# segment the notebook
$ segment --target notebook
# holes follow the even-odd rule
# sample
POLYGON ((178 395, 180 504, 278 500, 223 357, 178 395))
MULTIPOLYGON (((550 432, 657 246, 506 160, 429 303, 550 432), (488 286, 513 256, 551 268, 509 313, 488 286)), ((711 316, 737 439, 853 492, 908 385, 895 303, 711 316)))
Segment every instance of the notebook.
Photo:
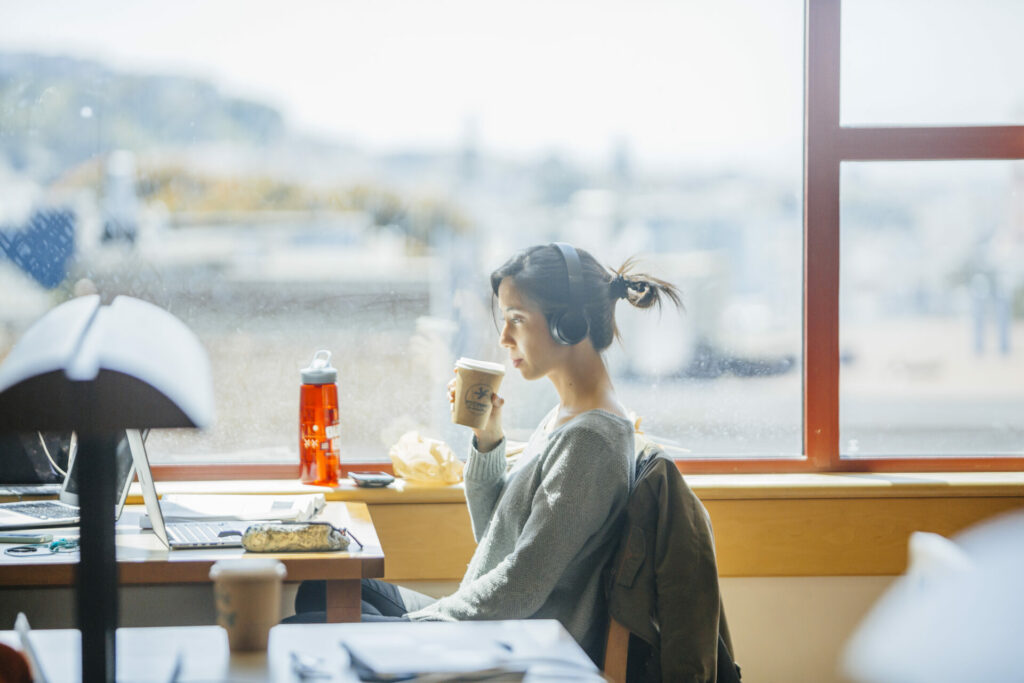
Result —
POLYGON ((281 521, 306 522, 316 516, 325 506, 325 496, 321 494, 279 495, 245 494, 166 494, 160 498, 160 507, 165 523, 196 521, 229 521, 252 520, 261 521, 271 519, 281 521))
MULTIPOLYGON (((70 526, 79 524, 78 491, 76 464, 76 450, 69 453, 68 471, 60 490, 58 500, 23 501, 0 504, 0 530, 55 526, 70 526)), ((115 505, 115 520, 120 517, 135 470, 131 451, 126 434, 118 443, 115 457, 117 472, 117 487, 118 495, 115 505)))
POLYGON ((246 529, 253 521, 165 522, 156 490, 142 436, 137 430, 127 430, 127 438, 142 491, 148 517, 153 531, 164 545, 169 550, 226 547, 242 547, 241 539, 246 529))

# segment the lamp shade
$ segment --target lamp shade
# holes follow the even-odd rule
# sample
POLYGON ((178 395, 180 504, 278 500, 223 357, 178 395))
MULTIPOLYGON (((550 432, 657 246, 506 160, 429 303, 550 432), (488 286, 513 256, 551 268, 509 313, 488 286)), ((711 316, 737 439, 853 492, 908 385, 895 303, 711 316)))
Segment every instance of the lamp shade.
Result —
POLYGON ((126 429, 206 426, 213 420, 213 395, 209 361, 197 337, 180 320, 157 306, 129 297, 118 297, 108 306, 102 306, 98 295, 76 298, 52 309, 27 330, 0 367, 0 432, 24 432, 36 430, 77 431, 80 438, 78 475, 81 544, 76 583, 79 627, 81 631, 82 681, 115 681, 115 635, 117 623, 117 578, 114 523, 111 504, 114 498, 114 453, 119 436, 126 429))
POLYGON ((196 335, 174 315, 152 304, 126 296, 119 296, 108 306, 102 306, 97 295, 75 298, 49 311, 26 331, 0 367, 0 432, 42 430, 88 430, 94 432, 113 432, 129 428, 204 427, 212 422, 214 411, 212 383, 208 358, 196 335))

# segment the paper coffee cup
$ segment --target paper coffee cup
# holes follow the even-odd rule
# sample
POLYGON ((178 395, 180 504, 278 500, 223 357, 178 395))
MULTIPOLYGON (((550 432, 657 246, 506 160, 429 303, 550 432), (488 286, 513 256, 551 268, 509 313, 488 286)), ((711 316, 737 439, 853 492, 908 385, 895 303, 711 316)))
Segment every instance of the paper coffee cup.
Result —
POLYGON ((218 624, 227 630, 229 646, 232 651, 261 651, 266 649, 270 629, 279 623, 282 582, 287 573, 284 564, 277 560, 269 558, 219 560, 211 567, 210 576, 214 583, 214 595, 218 624))
POLYGON ((506 371, 502 364, 465 358, 460 358, 456 363, 457 372, 456 377, 455 399, 452 409, 452 419, 454 423, 476 428, 482 427, 489 417, 491 410, 491 394, 497 392, 506 371))

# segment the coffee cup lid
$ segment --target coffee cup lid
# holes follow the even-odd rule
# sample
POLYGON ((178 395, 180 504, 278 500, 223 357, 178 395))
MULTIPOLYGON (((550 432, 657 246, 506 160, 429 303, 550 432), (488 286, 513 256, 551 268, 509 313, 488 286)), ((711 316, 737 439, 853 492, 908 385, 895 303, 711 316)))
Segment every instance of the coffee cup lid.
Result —
POLYGON ((504 365, 497 363, 461 357, 456 363, 456 367, 475 370, 497 374, 505 374, 505 369, 504 365))
POLYGON ((263 579, 273 577, 285 578, 287 572, 284 564, 278 560, 271 558, 240 558, 234 559, 219 560, 212 565, 209 575, 211 580, 215 580, 219 577, 237 579, 263 579))

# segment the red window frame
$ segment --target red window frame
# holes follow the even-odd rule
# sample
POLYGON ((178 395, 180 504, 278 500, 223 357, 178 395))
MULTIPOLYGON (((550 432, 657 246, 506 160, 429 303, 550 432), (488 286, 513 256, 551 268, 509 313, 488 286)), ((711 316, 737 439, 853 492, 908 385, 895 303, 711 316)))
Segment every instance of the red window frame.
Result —
POLYGON ((840 168, 843 161, 971 160, 1011 160, 1024 158, 1024 126, 891 127, 841 126, 840 119, 841 0, 805 0, 804 176, 803 181, 804 205, 803 439, 804 459, 680 459, 680 470, 695 472, 956 471, 1024 471, 1024 457, 882 457, 842 459, 839 446, 839 371, 840 168))
MULTIPOLYGON (((841 126, 840 117, 841 0, 805 0, 805 8, 803 229, 804 233, 803 344, 803 457, 689 457, 677 460, 681 471, 697 473, 761 473, 868 471, 1024 471, 1024 457, 882 457, 842 459, 839 446, 839 356, 840 168, 843 161, 971 160, 1024 160, 1024 126, 889 127, 841 126)), ((299 476, 296 465, 167 465, 154 467, 161 479, 290 478, 299 476)), ((346 464, 343 470, 391 470, 389 463, 346 464)))

